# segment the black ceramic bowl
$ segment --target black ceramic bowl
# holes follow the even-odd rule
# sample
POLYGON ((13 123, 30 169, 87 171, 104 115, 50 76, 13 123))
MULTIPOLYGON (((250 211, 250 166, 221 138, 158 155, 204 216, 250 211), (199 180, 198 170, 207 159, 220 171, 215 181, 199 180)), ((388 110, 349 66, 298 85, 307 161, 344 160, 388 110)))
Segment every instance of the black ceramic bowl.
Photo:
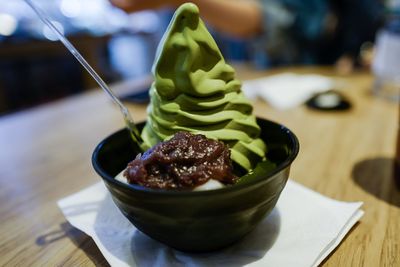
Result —
MULTIPOLYGON (((102 178, 111 194, 114 201, 123 214, 129 219, 136 228, 151 237, 174 248, 185 251, 210 251, 224 247, 238 240, 253 229, 273 209, 288 178, 290 166, 298 153, 299 145, 297 138, 291 131, 279 124, 263 119, 257 119, 262 131, 261 138, 266 142, 269 150, 267 156, 274 164, 273 168, 270 164, 259 164, 252 175, 237 184, 220 189, 196 192, 156 190, 139 186, 127 185, 113 178, 126 167, 128 162, 134 159, 138 151, 135 152, 128 131, 124 129, 113 134, 102 141, 96 148, 92 157, 92 162, 95 170, 102 178)), ((143 122, 138 127, 143 127, 143 122)))

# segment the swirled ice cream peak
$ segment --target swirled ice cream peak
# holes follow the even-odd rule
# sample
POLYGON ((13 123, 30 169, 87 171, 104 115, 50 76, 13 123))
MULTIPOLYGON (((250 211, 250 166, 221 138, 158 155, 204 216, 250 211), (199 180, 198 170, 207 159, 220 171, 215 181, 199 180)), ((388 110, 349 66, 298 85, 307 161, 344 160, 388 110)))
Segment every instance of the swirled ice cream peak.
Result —
POLYGON ((150 147, 161 141, 168 139, 179 131, 186 131, 203 134, 210 138, 223 141, 230 147, 232 160, 247 170, 254 168, 256 163, 265 158, 266 144, 259 138, 260 129, 252 112, 252 105, 242 94, 240 81, 236 79, 234 69, 226 63, 218 47, 199 15, 199 10, 196 5, 188 3, 179 7, 175 13, 159 45, 153 68, 154 81, 150 90, 151 101, 148 107, 148 119, 142 135, 146 145, 150 147))

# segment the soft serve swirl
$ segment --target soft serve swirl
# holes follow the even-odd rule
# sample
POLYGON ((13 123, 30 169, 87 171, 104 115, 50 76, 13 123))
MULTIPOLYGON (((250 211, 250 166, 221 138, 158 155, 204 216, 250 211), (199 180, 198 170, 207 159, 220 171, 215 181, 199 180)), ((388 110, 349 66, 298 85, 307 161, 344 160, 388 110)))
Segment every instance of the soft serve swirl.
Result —
POLYGON ((259 137, 260 129, 252 112, 252 105, 244 96, 241 90, 241 83, 235 77, 235 70, 226 63, 214 40, 199 17, 199 11, 196 5, 190 3, 179 6, 159 45, 153 69, 155 80, 151 86, 150 93, 151 102, 148 107, 148 119, 142 134, 145 144, 150 147, 173 136, 177 131, 186 131, 203 134, 210 138, 224 141, 231 149, 231 156, 232 160, 247 170, 254 168, 256 163, 265 158, 266 145, 259 137))

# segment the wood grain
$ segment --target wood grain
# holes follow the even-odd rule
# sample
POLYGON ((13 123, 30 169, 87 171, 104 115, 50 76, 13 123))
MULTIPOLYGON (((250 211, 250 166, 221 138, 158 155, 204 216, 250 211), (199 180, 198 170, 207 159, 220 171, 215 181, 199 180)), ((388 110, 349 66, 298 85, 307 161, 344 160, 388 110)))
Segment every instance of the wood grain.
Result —
MULTIPOLYGON (((104 137, 122 127, 123 122, 119 112, 99 89, 87 93, 33 109, 0 118, 0 213, 1 217, 0 246, 0 266, 108 266, 106 262, 90 237, 69 225, 55 203, 59 200, 100 180, 91 167, 90 157, 95 145, 104 137)), ((367 72, 354 73, 348 76, 337 77, 331 68, 305 68, 279 69, 267 72, 259 72, 243 67, 238 67, 239 78, 246 79, 287 71, 302 73, 319 73, 335 77, 341 80, 345 86, 339 89, 355 104, 351 111, 340 113, 324 113, 310 110, 303 106, 285 111, 274 110, 262 101, 255 101, 254 110, 258 116, 282 123, 294 131, 299 138, 301 146, 300 153, 292 167, 291 178, 327 196, 344 201, 363 201, 365 214, 361 221, 347 236, 338 248, 323 262, 322 266, 400 266, 400 192, 393 179, 393 165, 399 118, 397 105, 372 96, 370 92, 373 77, 367 72)), ((130 104, 129 108, 137 121, 146 119, 145 105, 130 104)), ((142 86, 144 82, 123 84, 116 86, 117 91, 142 86)))

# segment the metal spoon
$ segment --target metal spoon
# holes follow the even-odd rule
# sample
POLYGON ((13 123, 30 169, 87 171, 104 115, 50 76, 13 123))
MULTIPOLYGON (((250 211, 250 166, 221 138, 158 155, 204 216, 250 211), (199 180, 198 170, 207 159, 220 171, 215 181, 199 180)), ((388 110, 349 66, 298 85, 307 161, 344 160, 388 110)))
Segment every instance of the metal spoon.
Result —
POLYGON ((131 136, 133 140, 139 147, 143 152, 143 141, 137 128, 128 110, 102 79, 76 49, 68 40, 54 25, 48 18, 48 16, 41 10, 30 0, 24 0, 32 9, 42 21, 45 24, 56 34, 59 39, 64 45, 76 58, 82 65, 90 74, 103 90, 105 92, 109 95, 114 103, 118 105, 123 116, 126 126, 130 132, 131 136))

